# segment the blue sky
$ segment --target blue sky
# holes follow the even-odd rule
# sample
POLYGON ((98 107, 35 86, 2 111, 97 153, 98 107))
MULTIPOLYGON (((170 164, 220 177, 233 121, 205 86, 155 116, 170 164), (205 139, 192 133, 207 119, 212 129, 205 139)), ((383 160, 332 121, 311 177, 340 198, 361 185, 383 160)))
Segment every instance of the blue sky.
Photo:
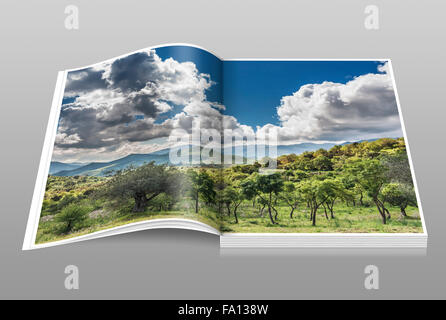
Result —
POLYGON ((319 84, 325 81, 340 83, 345 83, 360 75, 377 72, 378 61, 225 61, 223 65, 224 83, 224 103, 226 107, 226 113, 235 116, 240 122, 254 127, 258 125, 262 126, 268 123, 279 125, 276 110, 282 97, 291 95, 303 85, 308 84, 319 84))
MULTIPOLYGON (((206 51, 198 48, 185 46, 168 46, 155 49, 157 54, 164 60, 170 58, 180 62, 193 62, 201 73, 209 74, 215 83, 206 93, 208 101, 214 101, 222 103, 226 106, 225 114, 235 116, 239 122, 254 127, 269 124, 279 125, 279 121, 276 110, 282 97, 291 95, 303 85, 310 84, 318 84, 327 81, 344 84, 356 77, 370 73, 377 73, 378 61, 225 61, 221 62, 218 58, 206 51)), ((164 117, 170 117, 180 110, 183 106, 177 106, 164 117)))

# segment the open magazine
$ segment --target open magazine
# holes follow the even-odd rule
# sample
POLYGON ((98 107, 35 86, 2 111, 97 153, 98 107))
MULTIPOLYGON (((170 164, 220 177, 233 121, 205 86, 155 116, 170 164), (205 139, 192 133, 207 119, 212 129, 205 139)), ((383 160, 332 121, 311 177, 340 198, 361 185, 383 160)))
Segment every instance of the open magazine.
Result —
POLYGON ((390 61, 386 59, 354 60, 237 59, 225 60, 199 47, 183 44, 172 44, 145 49, 86 67, 59 72, 26 232, 23 249, 34 249, 135 231, 159 228, 180 228, 212 233, 219 236, 221 247, 427 247, 427 235, 390 61))

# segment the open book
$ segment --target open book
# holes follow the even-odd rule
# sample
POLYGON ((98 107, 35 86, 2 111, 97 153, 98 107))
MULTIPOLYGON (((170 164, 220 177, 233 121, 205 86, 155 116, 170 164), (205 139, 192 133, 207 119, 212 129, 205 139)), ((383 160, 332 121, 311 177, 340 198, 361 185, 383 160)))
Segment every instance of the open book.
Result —
POLYGON ((390 59, 350 60, 318 60, 222 59, 199 47, 183 44, 172 44, 145 49, 82 68, 59 72, 26 232, 23 249, 33 249, 141 230, 160 228, 180 228, 212 233, 219 236, 221 247, 376 247, 427 247, 427 236, 390 59))

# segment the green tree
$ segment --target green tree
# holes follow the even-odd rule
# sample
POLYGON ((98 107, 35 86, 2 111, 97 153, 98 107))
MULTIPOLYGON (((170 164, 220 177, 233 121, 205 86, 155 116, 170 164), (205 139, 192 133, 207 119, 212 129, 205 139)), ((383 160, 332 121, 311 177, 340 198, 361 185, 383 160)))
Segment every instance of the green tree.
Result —
POLYGON ((356 200, 355 195, 359 195, 359 203, 362 207, 364 204, 363 200, 364 198, 364 192, 361 187, 356 176, 348 172, 344 172, 337 177, 342 185, 342 191, 341 196, 347 205, 350 200, 353 204, 353 206, 356 206, 356 200))
POLYGON ((213 189, 215 192, 214 203, 217 207, 217 211, 220 215, 222 212, 222 206, 224 205, 222 197, 224 188, 227 186, 226 179, 225 179, 229 170, 227 171, 221 170, 221 168, 220 168, 208 170, 209 177, 213 180, 213 189))
POLYGON ((302 200, 301 194, 300 193, 295 184, 290 182, 286 182, 285 181, 283 190, 280 195, 281 197, 287 204, 291 209, 290 213, 290 217, 292 220, 294 211, 302 200))
POLYGON ((201 198, 207 204, 211 203, 215 200, 216 194, 214 187, 214 182, 210 175, 203 169, 198 172, 194 169, 190 169, 187 174, 189 179, 189 193, 191 197, 195 202, 195 213, 198 213, 199 207, 199 199, 201 198))
POLYGON ((358 183, 363 190, 365 190, 372 199, 376 206, 382 219, 383 224, 386 224, 387 220, 390 216, 388 211, 384 204, 380 199, 381 188, 388 182, 387 170, 385 166, 381 164, 379 160, 375 159, 362 159, 352 161, 346 165, 345 171, 350 174, 356 177, 358 183))
POLYGON ((162 193, 156 197, 152 200, 150 204, 153 209, 159 211, 166 211, 171 210, 174 205, 176 201, 176 199, 171 195, 164 193, 162 193))
POLYGON ((134 203, 133 212, 144 212, 150 201, 162 193, 165 193, 169 195, 176 196, 181 184, 181 177, 179 173, 176 169, 167 167, 163 165, 156 165, 152 162, 136 168, 131 168, 120 171, 114 175, 106 186, 106 194, 112 198, 118 197, 123 198, 134 198, 134 203))
POLYGON ((329 171, 333 170, 333 166, 331 160, 327 156, 323 155, 319 155, 314 159, 312 161, 312 165, 315 170, 320 171, 329 171))
POLYGON ((252 202, 253 208, 255 205, 255 201, 258 194, 258 189, 257 191, 256 183, 254 179, 246 179, 240 183, 241 190, 244 198, 247 200, 251 200, 252 202))
POLYGON ((230 216, 231 214, 231 209, 232 197, 231 190, 232 192, 232 187, 228 186, 221 192, 220 200, 226 209, 227 211, 227 215, 230 216))
POLYGON ((299 184, 299 190, 303 197, 309 205, 310 209, 310 217, 313 226, 316 226, 317 211, 321 205, 325 203, 332 193, 335 186, 333 181, 327 180, 319 180, 315 178, 303 181, 299 184))
POLYGON ((292 179, 296 182, 299 182, 303 180, 308 178, 309 177, 308 173, 302 170, 295 170, 294 173, 294 179, 292 179))
POLYGON ((337 199, 341 198, 345 200, 350 200, 352 197, 350 192, 345 189, 341 179, 337 178, 338 179, 328 179, 324 180, 324 189, 323 191, 326 198, 324 203, 322 204, 324 208, 326 218, 329 219, 327 214, 326 209, 329 209, 331 219, 334 219, 334 205, 337 199))
POLYGON ((276 219, 277 217, 277 211, 274 206, 275 201, 278 195, 282 191, 283 185, 283 180, 280 174, 276 173, 271 173, 273 174, 259 175, 256 178, 256 188, 258 191, 258 195, 262 200, 268 207, 268 211, 270 219, 272 224, 276 224, 278 223, 273 219, 272 212, 273 209, 276 213, 276 219))
POLYGON ((231 213, 231 205, 235 219, 235 223, 238 223, 237 208, 240 206, 244 199, 242 189, 231 186, 227 186, 224 190, 223 192, 223 196, 224 202, 227 206, 228 214, 229 216, 231 213))
POLYGON ((416 196, 414 190, 412 186, 408 184, 398 183, 389 183, 383 187, 382 194, 384 200, 394 206, 398 206, 403 217, 407 217, 406 210, 407 206, 410 205, 416 206, 417 204, 416 196))

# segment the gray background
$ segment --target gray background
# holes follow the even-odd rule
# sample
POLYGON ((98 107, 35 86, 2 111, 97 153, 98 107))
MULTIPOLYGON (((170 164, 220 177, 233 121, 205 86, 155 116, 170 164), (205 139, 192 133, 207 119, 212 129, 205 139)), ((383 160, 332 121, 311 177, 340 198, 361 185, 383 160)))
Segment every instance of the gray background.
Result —
POLYGON ((433 0, 415 1, 283 1, 194 1, 8 1, 2 0, 0 6, 1 57, 0 62, 0 140, 0 298, 305 298, 446 298, 445 284, 446 244, 444 201, 445 155, 443 140, 446 132, 444 121, 446 114, 443 103, 445 66, 444 43, 446 2, 433 0), (429 233, 429 245, 426 256, 407 252, 352 250, 332 251, 254 252, 221 254, 217 237, 195 232, 168 230, 148 231, 30 252, 21 252, 22 243, 55 83, 57 71, 86 65, 142 48, 169 42, 188 42, 205 47, 225 58, 392 58, 395 74, 429 233), (380 7, 380 31, 369 31, 364 28, 364 7, 374 3, 380 7), (380 269, 380 291, 364 290, 364 266, 375 263, 380 269), (80 12, 80 30, 70 32, 64 28, 64 7, 69 4, 78 5, 80 12), (64 290, 64 267, 75 263, 80 269, 80 291, 64 290))

